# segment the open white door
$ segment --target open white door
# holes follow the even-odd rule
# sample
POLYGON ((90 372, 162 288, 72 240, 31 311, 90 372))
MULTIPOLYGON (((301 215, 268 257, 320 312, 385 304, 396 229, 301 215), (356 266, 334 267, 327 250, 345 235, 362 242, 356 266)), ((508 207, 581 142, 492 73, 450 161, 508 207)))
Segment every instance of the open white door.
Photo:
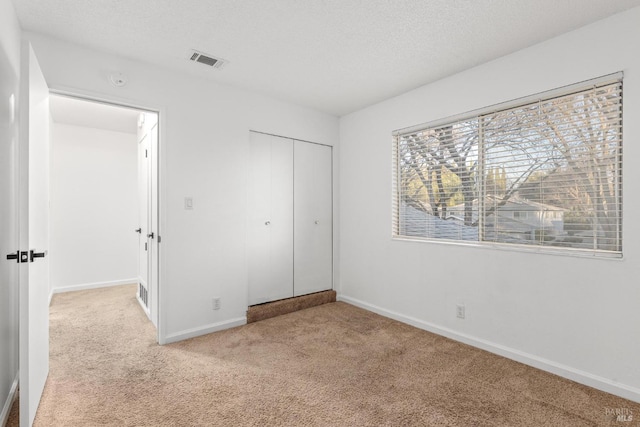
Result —
POLYGON ((159 247, 158 243, 160 242, 158 216, 158 124, 157 115, 153 114, 154 122, 150 134, 150 145, 149 184, 149 212, 150 216, 149 223, 152 236, 149 242, 150 249, 148 262, 149 268, 149 278, 151 290, 151 300, 150 309, 152 322, 157 329, 158 323, 158 289, 159 247))
POLYGON ((149 174, 148 167, 149 143, 150 137, 145 133, 138 143, 138 198, 139 228, 135 231, 139 233, 138 256, 138 286, 137 297, 142 307, 148 316, 150 316, 149 299, 149 253, 148 240, 147 236, 149 232, 148 217, 148 178, 149 174))
POLYGON ((46 255, 49 244, 49 180, 49 90, 30 44, 25 42, 22 49, 21 80, 21 94, 20 159, 19 163, 20 173, 19 195, 20 199, 20 249, 28 254, 20 265, 20 367, 20 425, 30 427, 34 420, 49 370, 49 311, 48 307, 49 285, 49 267, 46 255))
POLYGON ((19 266, 17 252, 19 245, 18 215, 17 183, 18 143, 17 115, 15 109, 18 90, 18 73, 4 49, 0 45, 0 332, 0 426, 8 416, 16 383, 16 375, 18 367, 18 317, 18 282, 19 266))
POLYGON ((158 222, 158 117, 156 113, 145 112, 140 114, 138 137, 138 196, 139 228, 135 231, 139 232, 139 248, 138 277, 139 282, 137 295, 138 301, 156 328, 158 324, 158 247, 159 240, 158 231, 159 227, 158 222))

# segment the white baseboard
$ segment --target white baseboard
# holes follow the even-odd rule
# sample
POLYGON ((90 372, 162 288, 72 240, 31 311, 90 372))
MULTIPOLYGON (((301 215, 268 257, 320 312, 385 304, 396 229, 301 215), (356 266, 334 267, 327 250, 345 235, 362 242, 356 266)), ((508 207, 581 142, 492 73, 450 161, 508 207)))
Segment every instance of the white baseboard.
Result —
POLYGON ((107 287, 138 283, 138 278, 130 278, 126 279, 111 281, 90 283, 66 286, 61 287, 57 287, 52 290, 52 294, 84 290, 107 287))
POLYGON ((342 301, 381 315, 413 326, 487 351, 519 362, 554 374, 585 385, 640 403, 640 389, 613 381, 606 378, 524 352, 485 340, 468 335, 415 318, 385 309, 345 295, 338 295, 337 300, 342 301))
POLYGON ((200 327, 186 330, 171 334, 161 339, 161 344, 168 344, 203 335, 247 324, 246 317, 240 317, 200 327))
POLYGON ((0 414, 0 426, 5 426, 8 420, 12 405, 17 397, 18 388, 19 380, 19 372, 17 372, 14 380, 11 387, 7 398, 3 406, 2 411, 0 414))

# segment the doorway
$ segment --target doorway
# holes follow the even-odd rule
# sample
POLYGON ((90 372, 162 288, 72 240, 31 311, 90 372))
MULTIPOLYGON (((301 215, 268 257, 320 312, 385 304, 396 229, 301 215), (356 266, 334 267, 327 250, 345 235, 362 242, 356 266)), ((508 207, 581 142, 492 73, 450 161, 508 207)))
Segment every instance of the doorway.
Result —
POLYGON ((158 177, 158 112, 60 94, 50 94, 51 123, 51 163, 50 184, 51 188, 50 277, 51 294, 62 292, 128 284, 136 284, 135 296, 144 312, 157 328, 158 324, 158 270, 159 266, 158 177))

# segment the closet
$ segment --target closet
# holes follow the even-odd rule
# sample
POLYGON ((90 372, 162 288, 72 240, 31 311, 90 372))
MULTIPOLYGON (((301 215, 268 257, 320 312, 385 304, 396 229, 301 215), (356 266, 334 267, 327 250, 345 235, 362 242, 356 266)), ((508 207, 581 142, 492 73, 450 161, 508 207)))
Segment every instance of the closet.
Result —
POLYGON ((253 305, 330 289, 332 288, 333 267, 332 174, 332 147, 303 141, 255 132, 250 133, 248 220, 248 259, 249 305, 253 305))

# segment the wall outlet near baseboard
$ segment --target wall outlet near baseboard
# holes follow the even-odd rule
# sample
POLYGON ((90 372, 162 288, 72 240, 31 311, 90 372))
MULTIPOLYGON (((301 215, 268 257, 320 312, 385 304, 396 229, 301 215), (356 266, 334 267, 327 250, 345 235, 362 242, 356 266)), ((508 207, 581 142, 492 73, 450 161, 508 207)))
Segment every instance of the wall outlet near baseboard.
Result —
POLYGON ((466 318, 465 317, 465 307, 463 304, 460 304, 456 305, 456 317, 462 319, 466 318))
POLYGON ((215 310, 219 310, 221 306, 221 299, 222 298, 216 297, 212 299, 212 309, 215 310))

